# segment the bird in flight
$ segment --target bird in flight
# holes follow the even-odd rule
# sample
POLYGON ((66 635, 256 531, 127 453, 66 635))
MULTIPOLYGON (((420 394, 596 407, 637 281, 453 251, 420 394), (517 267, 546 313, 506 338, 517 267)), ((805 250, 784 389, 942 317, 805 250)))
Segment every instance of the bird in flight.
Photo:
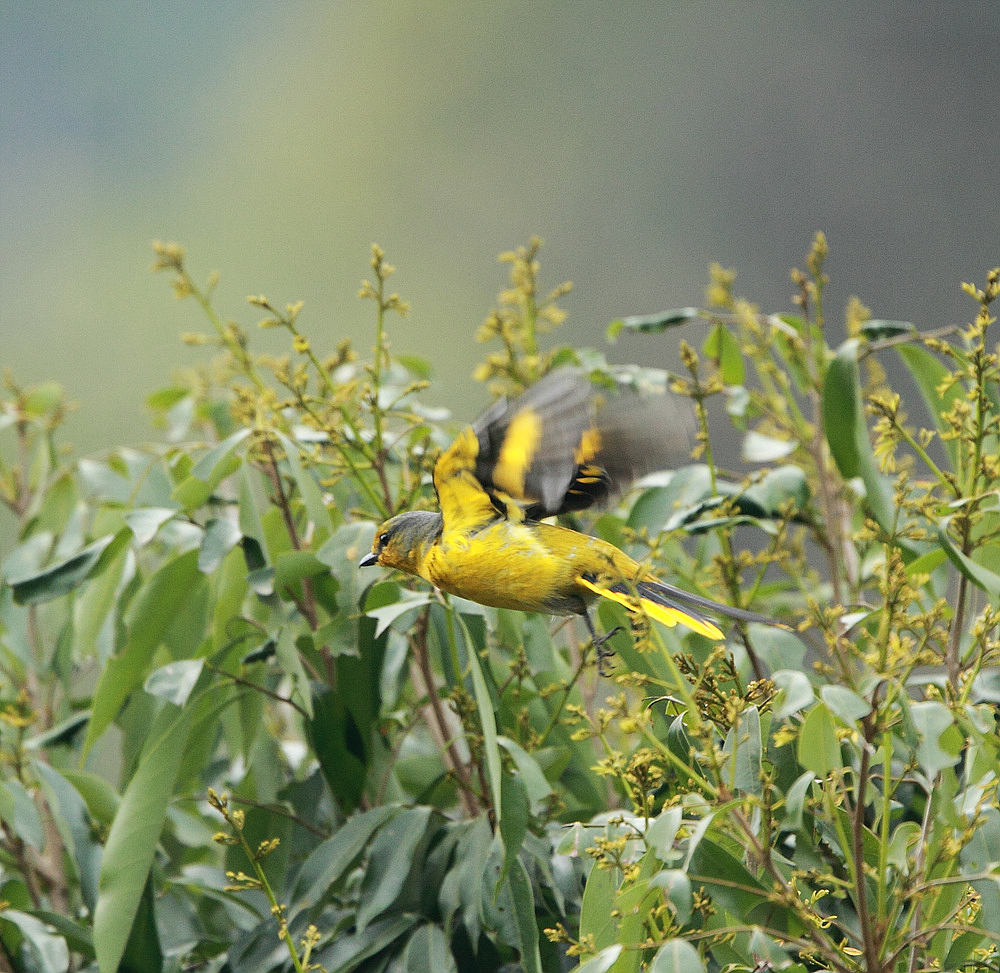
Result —
POLYGON ((359 566, 379 565, 417 575, 441 590, 489 606, 549 614, 581 616, 603 660, 602 645, 614 632, 598 637, 588 610, 601 597, 671 626, 679 624, 714 640, 725 639, 712 614, 739 620, 781 624, 750 611, 721 604, 669 584, 647 573, 638 562, 609 542, 542 519, 598 505, 624 489, 634 478, 662 468, 686 437, 683 421, 669 399, 598 387, 577 371, 566 368, 549 373, 511 403, 501 398, 461 432, 435 463, 432 477, 441 512, 411 511, 396 515, 378 527, 372 549, 359 566))

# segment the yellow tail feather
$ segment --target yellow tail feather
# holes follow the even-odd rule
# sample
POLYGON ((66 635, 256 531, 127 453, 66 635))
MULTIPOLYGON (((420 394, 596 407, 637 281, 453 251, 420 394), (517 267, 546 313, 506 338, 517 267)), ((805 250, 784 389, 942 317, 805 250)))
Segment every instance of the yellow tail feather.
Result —
MULTIPOLYGON (((725 636, 721 629, 711 621, 677 607, 666 607, 640 595, 638 599, 644 612, 669 627, 680 624, 713 640, 724 640, 725 636)), ((600 596, 620 604, 634 612, 636 598, 626 593, 621 593, 596 585, 581 576, 577 582, 600 596)))

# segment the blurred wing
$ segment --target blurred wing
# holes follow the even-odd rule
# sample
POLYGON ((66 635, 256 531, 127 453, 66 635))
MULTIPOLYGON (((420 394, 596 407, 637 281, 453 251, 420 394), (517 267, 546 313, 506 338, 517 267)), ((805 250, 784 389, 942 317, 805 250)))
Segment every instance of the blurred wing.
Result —
POLYGON ((634 478, 664 467, 687 446, 686 426, 672 400, 662 395, 647 400, 627 391, 617 394, 596 388, 585 376, 566 368, 547 375, 512 403, 500 399, 477 420, 472 430, 477 443, 473 473, 488 495, 502 494, 524 505, 526 516, 533 519, 590 507, 624 490, 634 478))

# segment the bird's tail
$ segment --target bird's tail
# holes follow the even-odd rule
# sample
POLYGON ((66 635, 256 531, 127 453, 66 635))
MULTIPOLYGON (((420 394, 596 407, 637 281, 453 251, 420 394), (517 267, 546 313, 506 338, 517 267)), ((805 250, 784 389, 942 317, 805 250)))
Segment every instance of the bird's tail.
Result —
POLYGON ((789 627, 769 617, 743 609, 721 604, 662 582, 647 579, 631 585, 623 582, 608 586, 602 586, 582 578, 582 583, 597 594, 623 605, 631 611, 636 611, 636 601, 640 602, 642 610, 651 617, 670 627, 680 624, 713 640, 725 640, 724 632, 701 609, 741 621, 762 623, 783 628, 789 627))

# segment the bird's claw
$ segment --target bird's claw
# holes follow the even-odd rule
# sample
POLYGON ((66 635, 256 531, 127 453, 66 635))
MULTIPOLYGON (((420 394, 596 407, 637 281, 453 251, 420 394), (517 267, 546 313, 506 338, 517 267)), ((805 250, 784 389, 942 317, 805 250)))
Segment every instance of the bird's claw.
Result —
POLYGON ((617 626, 611 630, 598 637, 593 637, 592 642, 597 653, 598 669, 599 674, 603 677, 607 677, 611 674, 610 670, 611 662, 615 654, 613 649, 607 648, 604 646, 612 637, 622 630, 622 626, 617 626))

